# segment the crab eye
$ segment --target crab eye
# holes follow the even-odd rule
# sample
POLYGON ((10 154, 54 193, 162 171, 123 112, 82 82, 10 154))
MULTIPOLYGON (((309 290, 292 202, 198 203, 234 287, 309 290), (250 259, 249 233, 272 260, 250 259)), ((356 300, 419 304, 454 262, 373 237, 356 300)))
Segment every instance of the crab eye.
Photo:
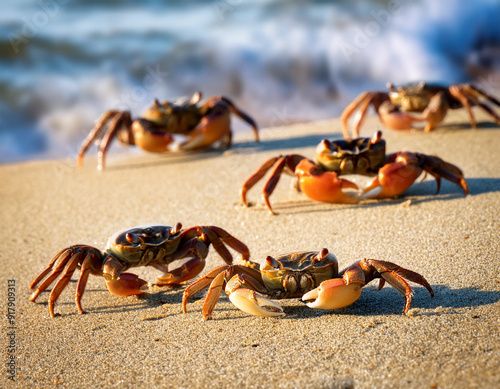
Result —
POLYGON ((140 243, 141 240, 135 234, 131 233, 127 233, 125 237, 126 237, 127 242, 129 242, 131 244, 136 244, 140 243))

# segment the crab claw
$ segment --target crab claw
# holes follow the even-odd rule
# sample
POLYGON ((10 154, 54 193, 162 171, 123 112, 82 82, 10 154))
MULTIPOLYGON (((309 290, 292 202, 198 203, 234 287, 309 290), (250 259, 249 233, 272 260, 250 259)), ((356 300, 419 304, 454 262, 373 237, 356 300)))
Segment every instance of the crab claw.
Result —
POLYGON ((308 307, 329 310, 342 308, 355 302, 361 295, 363 284, 357 282, 346 285, 344 279, 340 278, 337 278, 324 281, 316 288, 303 295, 302 300, 305 301, 314 300, 314 301, 307 303, 308 307))
POLYGON ((110 277, 106 279, 106 285, 110 293, 121 297, 125 297, 133 295, 140 295, 146 293, 146 292, 140 288, 148 284, 146 280, 140 279, 137 275, 130 273, 122 273, 116 280, 110 277))
POLYGON ((412 153, 404 153, 404 155, 398 156, 395 162, 384 165, 379 171, 377 176, 374 179, 363 191, 362 198, 374 198, 379 199, 397 196, 407 190, 421 174, 423 170, 418 165, 418 157, 412 153))
POLYGON ((259 293, 249 289, 243 288, 239 288, 232 291, 229 295, 229 299, 236 307, 245 312, 253 315, 270 317, 285 316, 285 314, 280 306, 271 300, 267 299, 259 293))
POLYGON ((303 159, 296 167, 295 172, 299 179, 299 184, 301 191, 313 200, 321 202, 332 203, 358 203, 359 199, 343 191, 342 189, 358 189, 358 186, 352 182, 342 178, 338 178, 336 173, 332 172, 321 172, 317 166, 307 159, 303 159))
POLYGON ((387 127, 394 130, 409 130, 413 128, 413 122, 421 122, 427 119, 423 118, 418 118, 411 115, 406 112, 402 112, 398 108, 388 101, 384 101, 379 108, 378 111, 381 120, 384 124, 387 127))
POLYGON ((437 187, 437 193, 439 193, 441 179, 443 178, 460 186, 466 196, 468 193, 468 187, 462 172, 458 167, 447 162, 437 157, 418 153, 406 152, 400 152, 389 156, 389 160, 393 162, 387 164, 380 169, 377 176, 363 191, 362 199, 373 198, 379 199, 397 196, 407 190, 421 174, 424 171, 430 174, 436 179, 437 187))

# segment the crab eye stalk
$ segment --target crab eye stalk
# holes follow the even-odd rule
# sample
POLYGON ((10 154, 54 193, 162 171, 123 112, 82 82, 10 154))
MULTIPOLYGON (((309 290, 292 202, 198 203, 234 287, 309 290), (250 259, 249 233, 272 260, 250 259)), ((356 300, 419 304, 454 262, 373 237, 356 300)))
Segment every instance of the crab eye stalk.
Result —
POLYGON ((135 234, 133 233, 127 233, 125 237, 126 237, 127 242, 128 242, 131 244, 140 244, 142 240, 135 234))
POLYGON ((319 260, 323 260, 324 259, 328 256, 329 252, 327 248, 323 248, 318 254, 317 257, 319 260))
POLYGON ((274 268, 282 268, 282 265, 272 257, 271 256, 267 256, 265 260, 267 265, 274 268))

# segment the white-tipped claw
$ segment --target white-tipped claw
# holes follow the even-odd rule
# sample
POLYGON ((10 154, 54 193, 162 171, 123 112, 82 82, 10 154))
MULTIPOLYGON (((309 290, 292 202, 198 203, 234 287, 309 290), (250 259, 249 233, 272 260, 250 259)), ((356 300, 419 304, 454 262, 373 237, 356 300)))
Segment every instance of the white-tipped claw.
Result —
POLYGON ((347 286, 342 278, 337 278, 324 281, 316 288, 303 295, 302 299, 303 301, 314 300, 314 301, 307 303, 308 307, 329 310, 342 308, 355 302, 360 297, 362 290, 362 285, 358 283, 352 283, 347 286))
POLYGON ((380 195, 382 193, 383 189, 384 188, 380 186, 372 189, 370 189, 364 193, 361 194, 360 197, 361 200, 373 199, 380 195))
POLYGON ((238 308, 243 311, 250 314, 269 317, 285 316, 285 314, 280 306, 271 300, 252 290, 244 288, 238 288, 232 292, 229 296, 230 301, 238 308))

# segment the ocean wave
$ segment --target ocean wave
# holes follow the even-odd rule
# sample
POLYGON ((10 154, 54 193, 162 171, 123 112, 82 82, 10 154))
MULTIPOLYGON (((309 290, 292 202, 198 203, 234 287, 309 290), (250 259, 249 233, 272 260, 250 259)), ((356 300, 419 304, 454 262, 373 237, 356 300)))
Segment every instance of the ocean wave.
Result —
MULTIPOLYGON (((222 94, 229 96, 264 126, 335 117, 360 91, 382 89, 387 81, 398 83, 425 79, 449 83, 488 79, 486 75, 499 70, 500 38, 500 3, 496 1, 407 1, 393 2, 368 0, 354 3, 321 1, 308 2, 231 0, 172 2, 166 5, 159 1, 137 2, 45 0, 33 3, 4 0, 0 24, 0 162, 38 158, 44 155, 63 156, 76 149, 101 113, 110 108, 130 109, 135 117, 156 97, 163 100, 189 95, 200 89, 206 96, 222 94)), ((237 131, 245 128, 236 123, 237 131)))

